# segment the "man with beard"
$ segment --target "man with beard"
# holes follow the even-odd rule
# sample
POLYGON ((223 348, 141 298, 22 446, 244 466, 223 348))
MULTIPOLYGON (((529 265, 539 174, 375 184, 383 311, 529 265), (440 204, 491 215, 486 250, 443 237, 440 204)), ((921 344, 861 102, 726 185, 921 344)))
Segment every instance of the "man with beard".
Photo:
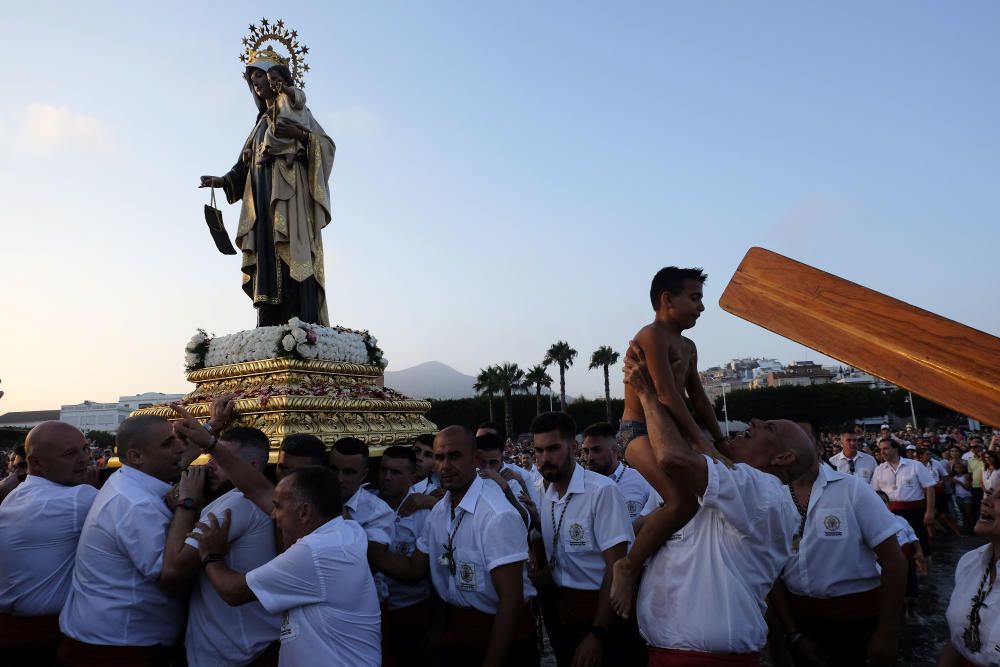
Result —
POLYGON ((649 433, 649 441, 659 467, 699 504, 696 513, 685 526, 669 538, 650 560, 639 589, 637 612, 641 632, 649 644, 650 664, 656 666, 682 665, 759 664, 759 653, 768 638, 764 615, 767 595, 791 555, 792 541, 800 517, 784 485, 801 476, 816 461, 813 446, 807 434, 794 422, 753 420, 746 436, 735 440, 727 450, 735 465, 731 468, 695 451, 658 400, 640 347, 633 342, 626 357, 625 379, 641 402, 649 433))
POLYGON ((540 481, 533 489, 533 502, 537 508, 547 561, 543 570, 534 577, 536 583, 554 585, 558 623, 547 623, 554 633, 551 639, 559 666, 613 664, 621 660, 634 665, 622 640, 621 628, 611 626, 614 618, 609 598, 609 591, 613 564, 625 556, 629 544, 634 538, 625 502, 615 482, 606 476, 583 468, 576 463, 574 455, 576 426, 571 417, 561 412, 549 412, 536 417, 531 426, 536 461, 547 487, 540 481))
POLYGON ((117 429, 116 440, 122 468, 111 475, 98 493, 84 523, 79 542, 69 595, 60 615, 60 627, 64 636, 57 655, 70 666, 129 664, 138 667, 149 665, 179 638, 183 622, 183 606, 179 590, 163 577, 163 555, 167 531, 172 522, 190 525, 198 510, 193 502, 182 502, 172 513, 165 500, 172 485, 181 475, 185 444, 165 418, 150 415, 128 417, 117 429))
MULTIPOLYGON (((182 583, 197 576, 197 583, 191 594, 185 643, 188 665, 192 667, 218 667, 235 664, 260 666, 276 664, 278 653, 279 618, 265 610, 258 601, 233 608, 221 599, 202 569, 197 538, 186 536, 192 530, 201 532, 192 525, 168 533, 164 556, 164 578, 182 583)), ((270 517, 232 485, 225 470, 213 458, 204 468, 208 482, 208 490, 218 497, 201 510, 200 521, 206 523, 210 514, 221 518, 227 511, 230 516, 228 537, 230 541, 226 562, 230 568, 246 573, 273 559, 276 555, 274 525, 270 517)), ((262 471, 267 467, 269 440, 265 434, 254 428, 238 427, 229 430, 219 437, 214 453, 226 451, 246 462, 255 470, 262 471)), ((195 506, 203 504, 203 476, 187 481, 180 495, 191 499, 195 506)))
POLYGON ((616 483, 625 500, 630 519, 634 521, 647 502, 651 488, 648 482, 634 469, 625 465, 620 459, 615 429, 609 423, 599 422, 589 426, 584 430, 582 446, 583 461, 589 470, 608 477, 616 483))
POLYGON ((438 433, 433 444, 437 470, 446 494, 432 509, 414 553, 410 557, 386 553, 381 556, 378 566, 388 575, 400 581, 418 581, 430 573, 432 583, 443 604, 438 626, 431 631, 438 664, 443 667, 474 665, 493 667, 537 664, 538 656, 531 611, 525 602, 525 589, 531 590, 522 575, 527 557, 527 530, 521 518, 497 486, 477 475, 476 439, 471 431, 461 426, 450 426, 438 433))
POLYGON ((83 434, 71 425, 49 420, 34 427, 27 436, 25 445, 27 469, 26 478, 0 505, 0 599, 0 651, 11 664, 53 665, 60 638, 58 616, 69 593, 76 549, 85 518, 98 492, 87 482, 89 447, 83 434))

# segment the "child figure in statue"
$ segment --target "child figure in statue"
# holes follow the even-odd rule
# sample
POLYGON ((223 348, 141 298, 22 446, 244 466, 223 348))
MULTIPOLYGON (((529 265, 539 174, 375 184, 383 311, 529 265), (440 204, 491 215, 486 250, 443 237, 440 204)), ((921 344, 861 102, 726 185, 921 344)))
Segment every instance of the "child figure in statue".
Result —
POLYGON ((306 99, 303 91, 291 85, 291 76, 285 67, 273 67, 267 71, 267 83, 276 96, 275 103, 268 110, 268 128, 261 145, 264 155, 270 158, 281 158, 287 167, 292 167, 296 158, 306 156, 306 146, 303 141, 292 138, 278 137, 275 131, 278 118, 286 118, 308 128, 312 116, 306 105, 306 99))

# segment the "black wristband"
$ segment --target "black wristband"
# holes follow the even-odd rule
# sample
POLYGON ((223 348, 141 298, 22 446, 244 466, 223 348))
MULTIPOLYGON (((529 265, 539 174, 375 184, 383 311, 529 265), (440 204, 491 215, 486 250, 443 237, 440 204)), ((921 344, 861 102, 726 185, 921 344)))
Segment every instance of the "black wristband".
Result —
POLYGON ((608 639, 610 634, 608 629, 600 626, 590 626, 588 633, 596 637, 600 642, 605 643, 608 639))
POLYGON ((203 558, 201 562, 203 567, 207 567, 208 564, 216 562, 223 562, 225 559, 225 555, 217 553, 209 553, 203 558))

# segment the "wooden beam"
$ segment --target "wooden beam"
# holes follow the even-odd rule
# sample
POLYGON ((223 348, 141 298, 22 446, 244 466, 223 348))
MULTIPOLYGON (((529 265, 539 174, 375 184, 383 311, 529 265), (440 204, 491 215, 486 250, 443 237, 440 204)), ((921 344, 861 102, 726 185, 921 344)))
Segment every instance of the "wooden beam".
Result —
POLYGON ((1000 425, 1000 339, 773 252, 757 247, 750 248, 720 299, 720 306, 726 311, 836 359, 995 427, 1000 425))

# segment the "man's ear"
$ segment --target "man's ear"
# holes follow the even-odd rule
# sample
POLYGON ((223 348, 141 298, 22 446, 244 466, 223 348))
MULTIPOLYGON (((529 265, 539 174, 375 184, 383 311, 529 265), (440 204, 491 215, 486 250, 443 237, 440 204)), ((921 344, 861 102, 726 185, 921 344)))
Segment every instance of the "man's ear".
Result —
POLYGON ((771 464, 775 466, 786 466, 795 462, 798 457, 792 450, 783 450, 776 453, 771 460, 771 464))
POLYGON ((307 522, 311 516, 313 511, 311 506, 308 502, 304 501, 296 508, 296 514, 299 519, 303 524, 307 522))
POLYGON ((122 464, 127 464, 133 467, 140 467, 143 462, 142 452, 134 448, 130 448, 126 450, 124 457, 119 453, 119 459, 122 464))

